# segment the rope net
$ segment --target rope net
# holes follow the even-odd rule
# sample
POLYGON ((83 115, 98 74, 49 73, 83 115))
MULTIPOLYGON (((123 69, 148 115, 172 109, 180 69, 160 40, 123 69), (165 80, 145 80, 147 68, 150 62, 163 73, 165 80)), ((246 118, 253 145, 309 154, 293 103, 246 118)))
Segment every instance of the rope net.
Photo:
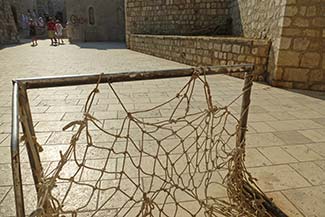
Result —
POLYGON ((251 90, 251 84, 244 87, 241 94, 224 107, 214 102, 204 70, 199 68, 195 70, 193 74, 189 80, 174 97, 154 107, 138 111, 130 111, 111 83, 107 83, 109 90, 116 98, 123 109, 125 116, 120 122, 111 122, 117 129, 108 130, 103 128, 101 122, 92 115, 92 107, 99 92, 99 82, 89 95, 84 110, 84 119, 70 123, 63 130, 74 127, 74 133, 65 152, 60 152, 61 158, 56 167, 46 175, 38 193, 38 208, 30 216, 164 216, 168 217, 203 216, 270 216, 264 208, 262 199, 250 191, 251 186, 257 187, 253 179, 244 166, 245 152, 245 140, 241 138, 242 130, 239 126, 242 117, 229 109, 231 105, 239 104, 244 94, 251 90), (156 112, 163 109, 169 112, 168 118, 147 118, 156 112), (193 102, 193 96, 198 95, 205 98, 205 103, 198 105, 193 102))

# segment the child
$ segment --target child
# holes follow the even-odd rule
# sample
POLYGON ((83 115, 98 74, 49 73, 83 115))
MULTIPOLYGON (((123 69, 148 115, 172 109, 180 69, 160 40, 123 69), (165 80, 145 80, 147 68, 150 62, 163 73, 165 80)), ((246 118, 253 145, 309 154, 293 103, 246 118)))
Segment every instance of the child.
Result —
POLYGON ((63 32, 63 27, 58 19, 57 21, 56 19, 56 27, 55 25, 56 29, 56 34, 58 42, 58 44, 64 44, 64 42, 62 38, 63 32), (61 43, 60 41, 61 39, 61 43))
POLYGON ((36 26, 35 22, 31 19, 29 21, 30 35, 31 39, 32 37, 32 46, 37 46, 38 44, 36 34, 36 26))
POLYGON ((52 45, 56 46, 57 44, 57 40, 55 35, 56 29, 56 25, 52 18, 50 18, 48 24, 47 23, 48 31, 48 35, 51 40, 51 45, 54 46, 52 45))

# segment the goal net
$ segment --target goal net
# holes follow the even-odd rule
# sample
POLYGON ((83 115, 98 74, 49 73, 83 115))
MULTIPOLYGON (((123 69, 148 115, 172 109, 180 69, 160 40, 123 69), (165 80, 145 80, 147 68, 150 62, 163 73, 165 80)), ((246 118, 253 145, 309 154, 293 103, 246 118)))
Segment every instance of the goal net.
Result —
MULTIPOLYGON (((180 85, 179 91, 169 98, 153 106, 140 109, 129 108, 123 97, 113 83, 100 84, 101 76, 99 76, 97 84, 90 93, 85 104, 82 119, 67 124, 64 130, 73 129, 73 134, 66 150, 60 153, 60 159, 56 166, 45 174, 39 186, 37 209, 29 216, 128 216, 132 217, 159 216, 171 217, 214 216, 272 216, 265 207, 266 198, 256 185, 254 179, 245 167, 245 137, 250 93, 252 85, 252 75, 246 74, 244 87, 235 98, 223 105, 225 100, 213 98, 209 82, 216 78, 212 75, 207 75, 204 69, 198 67, 184 85, 180 85), (105 122, 106 126, 93 114, 92 109, 98 98, 102 100, 116 100, 121 108, 120 119, 105 122), (109 98, 99 98, 102 92, 108 93, 109 98), (241 113, 234 109, 233 107, 241 108, 241 113), (157 113, 163 113, 162 117, 157 117, 157 113)), ((212 83, 218 86, 218 81, 212 83)))

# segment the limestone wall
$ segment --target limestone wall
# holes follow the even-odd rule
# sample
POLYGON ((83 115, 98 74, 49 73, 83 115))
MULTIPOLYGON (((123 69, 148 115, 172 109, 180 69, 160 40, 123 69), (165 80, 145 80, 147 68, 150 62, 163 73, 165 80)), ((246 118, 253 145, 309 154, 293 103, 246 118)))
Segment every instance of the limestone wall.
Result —
POLYGON ((272 84, 278 86, 293 88, 297 88, 319 90, 325 90, 325 0, 310 0, 306 1, 302 0, 288 0, 283 23, 283 28, 281 36, 280 50, 279 54, 277 67, 272 84))
POLYGON ((130 45, 131 49, 148 54, 195 66, 206 65, 222 65, 233 64, 252 63, 256 65, 255 71, 258 75, 258 79, 262 80, 266 68, 268 52, 270 44, 265 40, 256 40, 232 37, 223 37, 183 36, 173 36, 151 35, 138 35, 132 34, 130 37, 130 45))
POLYGON ((0 6, 1 4, 0 11, 0 44, 16 42, 18 41, 18 37, 17 35, 18 33, 17 28, 12 11, 11 6, 11 1, 5 0, 0 0, 0 6))
MULTIPOLYGON (((146 34, 160 34, 171 35, 175 34, 180 35, 192 35, 209 28, 217 28, 218 25, 223 24, 227 25, 227 20, 229 17, 229 4, 231 0, 154 0, 128 0, 126 4, 126 15, 127 33, 146 34)), ((220 25, 220 31, 226 32, 230 28, 222 30, 220 25)))
POLYGON ((124 41, 125 39, 124 9, 124 0, 109 0, 111 1, 103 0, 67 0, 66 3, 67 18, 69 23, 68 28, 68 37, 73 41, 124 41), (93 23, 90 23, 89 10, 91 7, 93 10, 93 23))
POLYGON ((274 78, 272 78, 273 73, 276 68, 278 52, 279 52, 280 39, 282 26, 286 0, 233 0, 231 6, 230 12, 233 20, 233 34, 242 36, 250 38, 265 39, 269 39, 272 43, 269 55, 268 68, 266 75, 266 79, 270 81, 274 78))

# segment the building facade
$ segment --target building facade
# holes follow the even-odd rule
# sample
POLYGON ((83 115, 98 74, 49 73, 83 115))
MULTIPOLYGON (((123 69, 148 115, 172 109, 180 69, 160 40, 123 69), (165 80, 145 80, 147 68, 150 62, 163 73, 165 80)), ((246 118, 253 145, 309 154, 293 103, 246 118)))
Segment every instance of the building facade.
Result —
POLYGON ((20 25, 20 21, 19 19, 21 15, 22 5, 22 3, 18 0, 0 0, 0 6, 1 4, 0 11, 0 44, 9 43, 14 43, 19 41, 19 35, 18 33, 20 25))
POLYGON ((68 28, 68 36, 71 41, 124 41, 125 39, 124 4, 124 0, 67 0, 66 3, 67 16, 68 28))

